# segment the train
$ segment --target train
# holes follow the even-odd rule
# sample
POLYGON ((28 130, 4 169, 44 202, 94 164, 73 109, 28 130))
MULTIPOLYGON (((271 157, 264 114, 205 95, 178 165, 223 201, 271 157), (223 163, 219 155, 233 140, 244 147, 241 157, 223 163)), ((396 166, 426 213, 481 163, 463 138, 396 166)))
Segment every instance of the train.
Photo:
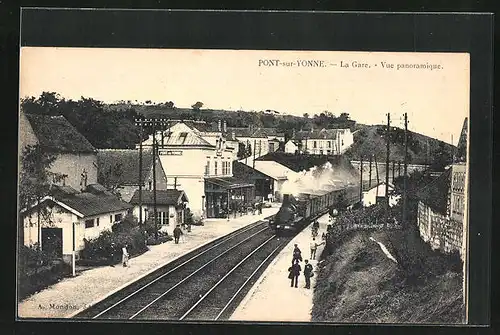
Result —
POLYGON ((295 233, 300 231, 312 221, 327 213, 336 209, 340 210, 346 207, 353 206, 360 201, 359 197, 360 191, 359 185, 350 184, 343 187, 331 189, 317 190, 306 190, 296 196, 289 194, 284 194, 282 204, 275 216, 269 219, 269 227, 278 235, 283 235, 295 233))

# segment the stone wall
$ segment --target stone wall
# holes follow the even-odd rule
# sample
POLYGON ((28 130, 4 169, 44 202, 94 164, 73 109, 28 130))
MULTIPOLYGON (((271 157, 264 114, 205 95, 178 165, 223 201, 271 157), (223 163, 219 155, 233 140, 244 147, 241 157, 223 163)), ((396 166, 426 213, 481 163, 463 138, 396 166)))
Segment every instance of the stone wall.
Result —
POLYGON ((433 211, 430 207, 419 201, 418 208, 418 213, 417 222, 421 238, 430 245, 433 250, 439 250, 445 253, 459 252, 462 260, 464 260, 464 252, 462 246, 462 237, 463 231, 462 222, 448 218, 447 216, 433 211))

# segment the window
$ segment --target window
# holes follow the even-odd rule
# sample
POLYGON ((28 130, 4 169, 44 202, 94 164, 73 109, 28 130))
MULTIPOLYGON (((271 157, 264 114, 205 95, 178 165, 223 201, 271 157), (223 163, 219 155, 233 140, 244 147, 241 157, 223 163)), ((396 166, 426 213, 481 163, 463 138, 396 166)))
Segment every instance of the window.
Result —
POLYGON ((148 182, 149 186, 149 190, 153 189, 152 188, 152 181, 150 181, 148 182))
POLYGON ((96 226, 99 226, 99 218, 97 218, 96 221, 96 226))
POLYGON ((85 220, 85 228, 90 228, 94 227, 94 220, 92 219, 88 220, 85 220))
POLYGON ((317 148, 317 141, 313 141, 313 148, 317 148))
POLYGON ((169 219, 168 212, 162 212, 164 211, 160 212, 159 213, 159 220, 161 225, 168 225, 169 223, 169 219))
POLYGON ((207 163, 205 167, 205 174, 208 175, 210 174, 210 161, 207 161, 207 163))
POLYGON ((109 217, 109 221, 111 225, 113 222, 112 218, 114 217, 111 215, 109 217))
POLYGON ((121 221, 122 219, 122 214, 116 214, 115 217, 115 222, 121 221))
POLYGON ((327 147, 330 148, 331 148, 331 141, 327 141, 327 147))
POLYGON ((214 174, 217 175, 218 171, 217 172, 218 168, 218 163, 216 160, 214 163, 214 174))

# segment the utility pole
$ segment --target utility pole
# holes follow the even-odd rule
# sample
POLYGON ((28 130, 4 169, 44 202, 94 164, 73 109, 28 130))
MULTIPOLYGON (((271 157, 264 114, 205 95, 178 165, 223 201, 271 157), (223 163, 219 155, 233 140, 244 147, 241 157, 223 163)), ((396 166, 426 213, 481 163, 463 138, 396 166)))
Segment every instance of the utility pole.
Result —
POLYGON ((398 161, 398 177, 402 176, 401 175, 401 161, 398 161))
POLYGON ((403 225, 406 225, 407 213, 407 148, 407 128, 408 126, 407 113, 404 113, 404 122, 405 126, 404 137, 405 135, 404 142, 405 147, 404 162, 404 179, 403 198, 403 225))
POLYGON ((390 154, 390 113, 388 113, 387 116, 387 123, 386 140, 386 144, 387 148, 386 153, 386 177, 385 184, 386 182, 385 189, 386 207, 387 213, 388 215, 389 205, 389 174, 390 154))
POLYGON ((253 152, 253 160, 252 165, 253 163, 253 169, 255 169, 255 161, 256 145, 256 140, 254 140, 253 152))
POLYGON ((245 151, 245 165, 247 165, 248 152, 249 142, 247 138, 246 142, 245 151))
POLYGON ((136 120, 136 125, 138 121, 139 122, 140 132, 139 155, 139 181, 138 179, 139 185, 139 222, 141 226, 143 222, 142 211, 142 185, 143 181, 142 174, 142 169, 143 165, 142 158, 142 152, 143 132, 143 124, 142 120, 136 120))
POLYGON ((360 190, 359 197, 360 203, 362 202, 363 188, 363 158, 361 155, 360 160, 360 190))
POLYGON ((154 216, 155 236, 155 240, 158 241, 158 230, 157 209, 156 187, 156 164, 157 158, 156 137, 156 119, 153 118, 152 122, 153 138, 153 194, 154 216))
POLYGON ((393 161, 392 164, 392 182, 394 185, 395 173, 395 161, 393 161))
POLYGON ((378 197, 379 185, 380 182, 379 179, 378 164, 376 156, 374 156, 375 161, 376 177, 377 180, 376 197, 378 197))
POLYGON ((372 155, 370 155, 369 158, 369 188, 371 188, 372 180, 372 155))

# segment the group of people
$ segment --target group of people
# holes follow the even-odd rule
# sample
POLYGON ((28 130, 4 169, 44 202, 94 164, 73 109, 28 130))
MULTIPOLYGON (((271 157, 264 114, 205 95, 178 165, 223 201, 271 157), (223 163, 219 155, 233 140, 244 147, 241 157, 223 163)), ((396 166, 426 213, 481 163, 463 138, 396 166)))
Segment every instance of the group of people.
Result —
MULTIPOLYGON (((291 279, 291 287, 298 288, 298 279, 302 270, 301 266, 300 266, 299 262, 302 262, 302 258, 301 251, 296 243, 294 246, 292 264, 288 270, 289 274, 288 278, 291 279)), ((314 275, 312 266, 306 258, 304 268, 304 276, 306 284, 304 288, 310 289, 310 278, 314 275)))
MULTIPOLYGON (((298 279, 302 270, 302 269, 299 263, 303 261, 302 254, 298 244, 294 244, 294 247, 291 267, 288 269, 289 273, 288 277, 291 281, 291 287, 298 288, 298 279)), ((312 240, 310 244, 310 259, 315 261, 316 257, 316 252, 318 247, 326 242, 317 243, 316 238, 318 234, 319 229, 319 225, 318 221, 314 221, 312 225, 312 240)), ((305 288, 310 289, 310 285, 311 279, 314 275, 313 271, 313 267, 307 258, 304 262, 304 269, 303 273, 305 281, 305 288)))

